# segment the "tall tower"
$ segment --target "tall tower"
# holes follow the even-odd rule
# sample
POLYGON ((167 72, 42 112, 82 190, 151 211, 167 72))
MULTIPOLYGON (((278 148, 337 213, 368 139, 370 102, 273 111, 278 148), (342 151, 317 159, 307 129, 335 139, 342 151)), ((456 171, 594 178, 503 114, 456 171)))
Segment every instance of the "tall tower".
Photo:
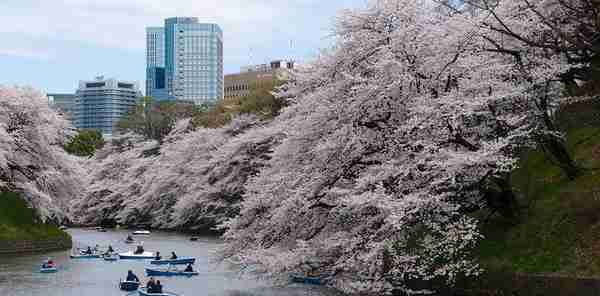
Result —
POLYGON ((165 71, 165 52, 164 27, 146 27, 146 96, 150 96, 158 100, 167 99, 165 71))
POLYGON ((168 95, 178 100, 190 101, 196 104, 211 103, 223 98, 223 34, 221 29, 217 24, 199 23, 196 17, 175 17, 166 19, 164 29, 165 33, 165 63, 166 85, 168 95))

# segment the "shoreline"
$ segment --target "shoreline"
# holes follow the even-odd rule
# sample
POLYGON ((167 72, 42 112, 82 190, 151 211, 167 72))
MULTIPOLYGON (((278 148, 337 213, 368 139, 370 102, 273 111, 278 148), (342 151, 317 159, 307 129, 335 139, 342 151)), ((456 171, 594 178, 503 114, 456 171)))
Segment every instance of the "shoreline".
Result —
POLYGON ((67 236, 62 236, 48 239, 30 240, 8 240, 0 241, 0 256, 19 255, 28 255, 32 254, 67 250, 72 248, 72 237, 67 233, 67 236))

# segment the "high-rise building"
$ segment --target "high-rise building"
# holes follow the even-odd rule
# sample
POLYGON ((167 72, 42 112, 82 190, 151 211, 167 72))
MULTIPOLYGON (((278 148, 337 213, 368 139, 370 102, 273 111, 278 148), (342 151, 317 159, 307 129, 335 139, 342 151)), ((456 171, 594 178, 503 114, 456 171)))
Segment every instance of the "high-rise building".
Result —
POLYGON ((47 95, 49 106, 57 111, 67 118, 67 119, 72 120, 73 118, 74 112, 76 105, 76 98, 75 94, 69 94, 49 93, 47 95))
POLYGON ((178 100, 190 101, 198 104, 214 102, 223 98, 223 36, 221 28, 217 24, 199 23, 196 17, 174 17, 165 20, 165 66, 166 86, 168 94, 178 100))
POLYGON ((146 60, 147 64, 146 71, 146 96, 150 96, 157 100, 163 100, 168 99, 166 85, 165 68, 165 52, 164 27, 146 27, 146 60))
POLYGON ((80 81, 78 89, 76 93, 76 105, 74 114, 75 120, 75 126, 80 129, 92 129, 99 130, 104 134, 109 135, 113 135, 113 129, 118 120, 136 105, 137 101, 141 96, 138 83, 113 79, 105 79, 101 76, 92 81, 80 81))

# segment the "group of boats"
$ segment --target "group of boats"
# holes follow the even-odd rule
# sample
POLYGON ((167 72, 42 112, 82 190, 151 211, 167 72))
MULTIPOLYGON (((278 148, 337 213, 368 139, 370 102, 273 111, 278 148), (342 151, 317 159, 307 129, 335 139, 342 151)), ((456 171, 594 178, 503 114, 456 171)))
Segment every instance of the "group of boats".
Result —
MULTIPOLYGON (((97 245, 93 250, 89 247, 85 250, 78 249, 70 255, 70 259, 102 259, 106 261, 131 260, 150 260, 150 266, 145 266, 145 272, 148 277, 161 276, 194 276, 200 274, 191 267, 197 259, 193 257, 177 257, 174 252, 172 257, 168 259, 163 259, 159 256, 159 252, 153 252, 145 251, 140 243, 135 250, 130 250, 126 252, 116 252, 110 245, 105 252, 100 251, 97 245), (184 269, 178 268, 178 266, 188 266, 184 269)), ((158 294, 155 290, 150 292, 146 287, 141 287, 139 280, 135 277, 136 281, 119 280, 119 289, 123 291, 130 292, 130 296, 136 295, 145 296, 177 296, 177 294, 172 292, 163 292, 162 288, 158 294)), ((327 282, 326 278, 317 276, 293 275, 289 278, 292 282, 316 285, 323 285, 327 282)), ((56 264, 49 258, 40 269, 40 273, 54 273, 58 271, 56 264)), ((128 244, 139 243, 130 235, 151 235, 150 231, 144 230, 138 230, 128 235, 124 242, 128 244)), ((102 232, 107 231, 101 227, 95 230, 102 232)), ((199 238, 193 236, 190 240, 194 241, 199 238)))

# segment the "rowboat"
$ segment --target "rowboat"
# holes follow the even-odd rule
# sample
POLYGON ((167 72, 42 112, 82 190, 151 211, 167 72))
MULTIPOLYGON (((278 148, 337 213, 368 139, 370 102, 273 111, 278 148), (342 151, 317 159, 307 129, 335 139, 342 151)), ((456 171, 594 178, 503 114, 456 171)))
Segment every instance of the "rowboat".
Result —
POLYGON ((39 272, 42 273, 55 273, 59 270, 55 267, 45 267, 47 268, 41 267, 43 268, 40 268, 39 272))
POLYGON ((172 292, 164 291, 161 293, 149 293, 147 292, 147 288, 139 288, 138 290, 138 294, 141 296, 180 296, 177 294, 172 292))
POLYGON ((72 259, 93 259, 100 258, 100 255, 98 254, 71 254, 70 257, 72 259))
POLYGON ((194 264, 196 259, 192 257, 181 257, 176 259, 172 259, 152 260, 150 263, 154 265, 165 265, 169 264, 174 265, 181 265, 194 264))
POLYGON ((129 251, 127 252, 118 254, 120 259, 154 259, 155 257, 154 253, 150 252, 144 252, 140 254, 134 254, 134 252, 133 251, 129 251))
POLYGON ((151 233, 150 231, 146 230, 137 230, 139 231, 135 231, 131 234, 136 235, 150 235, 151 233))
POLYGON ((318 277, 312 276, 292 275, 291 276, 291 281, 297 283, 309 284, 316 285, 325 285, 327 281, 325 278, 318 277))
POLYGON ((187 272, 180 270, 159 269, 146 267, 145 269, 147 277, 148 276, 191 276, 198 275, 199 273, 195 271, 191 272, 187 272))
POLYGON ((120 290, 131 292, 129 291, 135 291, 139 288, 140 284, 139 282, 131 281, 120 281, 119 286, 120 290))

